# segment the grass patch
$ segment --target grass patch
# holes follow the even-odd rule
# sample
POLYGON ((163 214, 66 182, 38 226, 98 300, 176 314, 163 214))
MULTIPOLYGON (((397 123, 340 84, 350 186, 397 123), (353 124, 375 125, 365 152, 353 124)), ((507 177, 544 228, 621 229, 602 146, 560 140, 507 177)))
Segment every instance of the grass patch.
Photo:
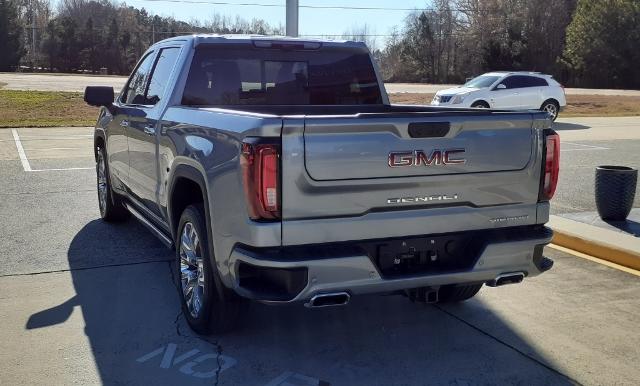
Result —
MULTIPOLYGON (((640 96, 615 96, 593 95, 567 95, 567 107, 560 113, 560 117, 578 117, 601 116, 640 116, 640 96)), ((409 104, 430 104, 434 94, 403 93, 389 94, 392 103, 409 104)))
MULTIPOLYGON (((40 127, 63 126, 94 126, 98 113, 98 108, 88 106, 83 100, 83 94, 75 92, 17 91, 0 89, 0 127, 40 127)), ((568 107, 559 115, 563 117, 612 116, 640 116, 640 96, 567 95, 568 107)), ((429 104, 434 94, 402 93, 390 94, 391 103, 412 104, 429 104)))
POLYGON ((61 126, 91 126, 95 124, 99 109, 87 105, 83 100, 83 94, 74 92, 17 91, 0 89, 0 127, 38 127, 61 126))

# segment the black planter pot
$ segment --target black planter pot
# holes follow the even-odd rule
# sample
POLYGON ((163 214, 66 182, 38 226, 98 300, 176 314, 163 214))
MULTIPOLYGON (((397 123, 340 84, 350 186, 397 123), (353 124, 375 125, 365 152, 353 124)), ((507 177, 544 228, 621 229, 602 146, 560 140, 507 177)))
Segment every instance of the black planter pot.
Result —
POLYGON ((626 219, 630 212, 634 201, 637 182, 637 177, 638 173, 637 169, 621 166, 600 166, 596 167, 595 180, 595 199, 598 213, 603 220, 618 221, 622 221, 626 219))

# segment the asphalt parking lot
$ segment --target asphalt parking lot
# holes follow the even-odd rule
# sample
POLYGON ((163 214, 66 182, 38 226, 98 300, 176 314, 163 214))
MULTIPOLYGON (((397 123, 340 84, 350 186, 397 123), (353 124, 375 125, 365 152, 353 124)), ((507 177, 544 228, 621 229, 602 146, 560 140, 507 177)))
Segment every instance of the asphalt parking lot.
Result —
MULTIPOLYGON (((640 277, 548 247, 545 253, 557 262, 552 271, 514 287, 484 288, 476 298, 464 304, 452 306, 427 306, 414 304, 399 296, 369 296, 354 299, 348 307, 310 310, 300 306, 272 307, 256 304, 251 307, 240 330, 230 335, 203 338, 192 334, 181 315, 170 263, 174 255, 134 220, 116 226, 99 221, 94 180, 91 129, 0 129, 0 218, 2 263, 0 270, 0 384, 209 384, 232 385, 401 385, 424 384, 451 385, 502 384, 636 384, 640 378, 640 277)), ((593 159, 634 163, 640 153, 640 134, 634 121, 618 121, 614 131, 593 121, 561 121, 563 144, 561 184, 553 210, 589 209, 588 195, 574 197, 587 186, 593 159)))
MULTIPOLYGON (((4 88, 11 90, 65 91, 70 92, 83 92, 86 85, 101 86, 113 86, 117 91, 121 90, 127 80, 127 76, 104 76, 73 74, 49 73, 0 73, 0 83, 5 83, 4 88)), ((426 93, 431 94, 443 89, 459 86, 456 85, 406 83, 386 83, 385 87, 388 93, 426 93)), ((565 88, 566 95, 611 95, 636 96, 640 95, 640 90, 597 89, 565 88)))

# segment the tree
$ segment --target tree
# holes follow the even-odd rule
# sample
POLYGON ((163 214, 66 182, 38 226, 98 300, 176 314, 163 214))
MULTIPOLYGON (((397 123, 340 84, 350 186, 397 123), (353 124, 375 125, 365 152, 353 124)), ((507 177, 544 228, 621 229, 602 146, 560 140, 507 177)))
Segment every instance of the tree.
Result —
POLYGON ((81 68, 88 69, 95 73, 98 68, 98 59, 96 46, 99 42, 99 37, 97 34, 93 24, 93 20, 90 16, 86 22, 83 30, 81 34, 82 36, 81 42, 82 48, 80 52, 81 60, 81 68))
POLYGON ((42 47, 47 57, 47 64, 50 72, 53 72, 55 67, 56 67, 59 50, 59 32, 56 20, 52 18, 47 24, 45 37, 42 43, 42 47))
POLYGON ((640 0, 579 0, 573 19, 567 29, 566 46, 564 53, 563 60, 572 74, 574 82, 584 86, 593 87, 640 88, 640 54, 637 45, 640 40, 640 0))
POLYGON ((375 53, 378 50, 376 37, 375 35, 375 31, 366 23, 360 26, 354 26, 349 30, 345 31, 342 35, 342 39, 363 42, 366 44, 370 51, 375 53))
POLYGON ((20 60, 25 53, 22 42, 22 33, 23 31, 18 18, 18 8, 16 0, 0 0, 0 71, 10 71, 15 69, 19 64, 20 60))
POLYGON ((69 72, 80 67, 80 58, 78 54, 80 51, 80 46, 77 34, 77 23, 70 17, 64 17, 60 22, 60 26, 58 31, 59 37, 58 45, 59 43, 60 66, 65 72, 69 72))

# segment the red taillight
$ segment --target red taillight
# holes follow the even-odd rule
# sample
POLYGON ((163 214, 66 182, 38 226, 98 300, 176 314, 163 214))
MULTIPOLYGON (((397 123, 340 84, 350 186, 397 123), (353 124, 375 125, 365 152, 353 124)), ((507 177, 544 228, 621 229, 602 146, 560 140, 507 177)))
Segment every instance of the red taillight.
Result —
POLYGON ((280 218, 279 191, 279 146, 275 144, 264 144, 247 142, 243 142, 242 147, 241 167, 243 172, 243 182, 249 217, 255 220, 270 220, 280 218))
POLYGON ((554 131, 550 130, 545 136, 545 150, 544 167, 542 181, 541 200, 550 200, 553 196, 556 190, 559 173, 560 139, 559 135, 554 131))

